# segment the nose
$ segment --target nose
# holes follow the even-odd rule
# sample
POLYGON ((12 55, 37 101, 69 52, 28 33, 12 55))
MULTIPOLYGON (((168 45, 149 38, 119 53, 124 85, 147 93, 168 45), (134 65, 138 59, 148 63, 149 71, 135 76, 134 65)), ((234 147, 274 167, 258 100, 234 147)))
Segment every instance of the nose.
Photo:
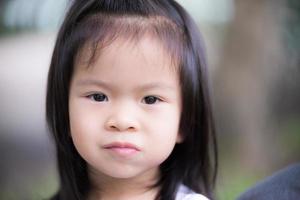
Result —
POLYGON ((105 126, 106 130, 110 131, 119 132, 134 132, 138 130, 139 128, 139 124, 134 113, 128 106, 126 107, 127 106, 120 107, 122 106, 117 106, 111 113, 107 119, 105 123, 105 126))

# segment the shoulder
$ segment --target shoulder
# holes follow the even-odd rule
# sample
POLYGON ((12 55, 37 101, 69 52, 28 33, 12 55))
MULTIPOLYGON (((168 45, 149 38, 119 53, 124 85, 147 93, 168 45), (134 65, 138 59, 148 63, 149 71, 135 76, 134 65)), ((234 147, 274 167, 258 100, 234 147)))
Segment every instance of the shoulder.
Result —
POLYGON ((300 162, 299 164, 292 165, 284 169, 279 171, 273 175, 265 179, 243 193, 237 200, 243 200, 258 199, 262 200, 277 199, 283 199, 294 200, 299 199, 300 193, 300 162))
POLYGON ((183 185, 180 185, 180 186, 177 193, 176 198, 176 200, 209 200, 208 198, 203 195, 196 193, 187 187, 183 185))

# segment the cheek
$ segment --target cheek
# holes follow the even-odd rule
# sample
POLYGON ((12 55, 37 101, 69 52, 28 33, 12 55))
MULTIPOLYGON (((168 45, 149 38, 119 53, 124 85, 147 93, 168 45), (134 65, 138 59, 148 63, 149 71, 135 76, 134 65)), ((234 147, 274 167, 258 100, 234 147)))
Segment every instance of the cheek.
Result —
POLYGON ((99 135, 97 131, 97 129, 94 124, 89 121, 88 118, 83 119, 82 116, 84 115, 76 115, 76 117, 70 118, 71 133, 71 137, 76 150, 77 150, 78 154, 88 163, 93 163, 97 162, 99 143, 99 135))
POLYGON ((150 149, 150 151, 154 158, 156 157, 160 159, 161 163, 162 162, 169 156, 173 149, 180 136, 179 135, 179 123, 180 117, 179 110, 177 113, 176 109, 174 112, 170 112, 163 114, 159 115, 162 117, 153 118, 151 123, 149 123, 149 127, 151 130, 149 131, 150 135, 148 139, 148 145, 150 149))
POLYGON ((158 166, 164 162, 169 156, 172 152, 176 143, 176 138, 174 134, 170 137, 170 135, 167 137, 162 136, 157 138, 151 142, 148 147, 148 151, 150 155, 147 159, 147 162, 154 166, 158 166))
POLYGON ((82 155, 86 151, 89 149, 94 148, 92 147, 96 145, 91 145, 97 143, 97 135, 99 135, 100 127, 99 129, 99 124, 95 122, 97 113, 95 113, 95 110, 81 104, 75 101, 70 101, 69 108, 70 129, 73 142, 78 152, 82 155))
POLYGON ((69 114, 70 122, 71 134, 77 135, 81 135, 91 134, 98 129, 99 129, 99 125, 101 121, 101 119, 98 114, 96 109, 86 104, 84 100, 71 100, 69 103, 69 114))
MULTIPOLYGON (((161 112, 157 114, 157 116, 152 117, 152 118, 148 123, 151 128, 153 133, 157 132, 156 136, 161 139, 167 139, 167 138, 171 139, 175 138, 178 134, 179 130, 180 114, 180 110, 176 107, 171 107, 168 109, 164 110, 164 112, 161 112)), ((167 141, 163 141, 161 142, 165 142, 167 141)))

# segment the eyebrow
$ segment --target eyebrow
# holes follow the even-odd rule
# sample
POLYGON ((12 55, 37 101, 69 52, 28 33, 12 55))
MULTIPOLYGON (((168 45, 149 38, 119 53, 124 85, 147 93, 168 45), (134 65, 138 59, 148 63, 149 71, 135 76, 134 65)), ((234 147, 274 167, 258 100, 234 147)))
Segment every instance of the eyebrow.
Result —
POLYGON ((82 80, 78 80, 76 83, 77 86, 91 86, 91 85, 103 87, 107 89, 109 89, 110 88, 108 83, 105 82, 100 80, 88 79, 80 79, 82 80))
MULTIPOLYGON (((89 79, 81 79, 76 82, 76 85, 81 86, 90 86, 92 85, 102 87, 106 89, 112 89, 114 88, 113 84, 110 84, 106 82, 101 80, 89 79)), ((150 82, 152 83, 147 83, 143 85, 138 86, 137 89, 140 90, 147 90, 159 88, 159 89, 170 90, 175 90, 175 88, 171 86, 170 85, 163 82, 150 82)))

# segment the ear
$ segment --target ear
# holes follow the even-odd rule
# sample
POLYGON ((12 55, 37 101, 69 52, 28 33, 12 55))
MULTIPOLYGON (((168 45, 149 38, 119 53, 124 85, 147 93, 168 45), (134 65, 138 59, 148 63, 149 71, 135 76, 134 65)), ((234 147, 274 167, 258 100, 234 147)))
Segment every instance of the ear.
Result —
POLYGON ((176 143, 178 144, 183 142, 183 137, 181 133, 180 132, 177 134, 176 143))

